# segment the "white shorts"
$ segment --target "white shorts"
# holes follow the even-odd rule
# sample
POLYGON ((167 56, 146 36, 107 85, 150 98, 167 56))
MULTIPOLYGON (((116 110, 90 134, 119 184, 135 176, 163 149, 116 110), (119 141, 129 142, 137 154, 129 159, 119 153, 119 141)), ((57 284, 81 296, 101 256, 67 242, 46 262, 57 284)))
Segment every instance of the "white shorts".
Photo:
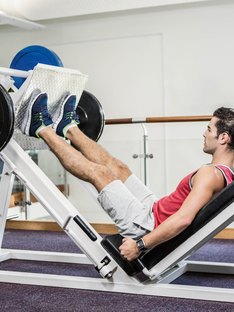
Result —
POLYGON ((98 200, 103 208, 116 224, 120 232, 124 236, 129 236, 133 238, 141 237, 148 233, 154 229, 154 218, 152 210, 152 207, 157 198, 143 183, 143 182, 133 174, 124 183, 119 180, 116 180, 105 186, 98 196, 98 200))

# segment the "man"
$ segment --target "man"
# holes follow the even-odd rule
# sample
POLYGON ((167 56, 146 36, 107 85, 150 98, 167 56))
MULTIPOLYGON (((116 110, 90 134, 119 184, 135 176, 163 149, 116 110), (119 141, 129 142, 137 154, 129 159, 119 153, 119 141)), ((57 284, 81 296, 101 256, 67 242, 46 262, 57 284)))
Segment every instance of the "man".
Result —
POLYGON ((28 135, 42 138, 58 158, 65 169, 75 176, 94 185, 98 192, 98 200, 103 208, 115 222, 124 238, 120 250, 123 257, 130 261, 137 258, 143 250, 160 244, 172 238, 189 226, 200 209, 228 184, 234 180, 233 166, 234 162, 234 109, 222 108, 216 110, 204 134, 204 152, 212 156, 211 164, 202 167, 184 178, 173 193, 159 200, 130 170, 124 163, 110 155, 107 151, 84 135, 77 126, 79 120, 75 110, 76 104, 76 97, 72 95, 66 95, 59 104, 57 116, 50 116, 47 109, 47 94, 37 92, 31 96, 21 128, 22 132, 28 135), (66 143, 61 137, 68 139, 72 142, 72 146, 66 143))

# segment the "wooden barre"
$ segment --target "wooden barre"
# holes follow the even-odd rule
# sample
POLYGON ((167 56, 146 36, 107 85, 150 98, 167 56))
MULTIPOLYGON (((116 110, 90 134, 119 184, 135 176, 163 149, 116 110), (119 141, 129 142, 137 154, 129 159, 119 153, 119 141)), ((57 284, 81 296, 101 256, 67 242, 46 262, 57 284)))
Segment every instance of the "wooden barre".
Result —
POLYGON ((213 117, 208 115, 204 115, 202 116, 181 116, 161 117, 156 117, 136 118, 130 118, 110 119, 106 119, 105 122, 106 125, 123 124, 142 123, 159 123, 178 122, 199 122, 208 121, 213 117))

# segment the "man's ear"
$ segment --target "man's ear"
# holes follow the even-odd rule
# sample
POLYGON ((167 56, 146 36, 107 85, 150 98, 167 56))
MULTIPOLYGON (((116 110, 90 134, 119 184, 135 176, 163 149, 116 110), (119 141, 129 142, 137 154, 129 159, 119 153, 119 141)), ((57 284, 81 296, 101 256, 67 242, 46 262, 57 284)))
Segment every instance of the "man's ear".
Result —
POLYGON ((226 132, 224 132, 220 134, 219 137, 220 144, 223 145, 230 143, 230 137, 228 133, 226 132))

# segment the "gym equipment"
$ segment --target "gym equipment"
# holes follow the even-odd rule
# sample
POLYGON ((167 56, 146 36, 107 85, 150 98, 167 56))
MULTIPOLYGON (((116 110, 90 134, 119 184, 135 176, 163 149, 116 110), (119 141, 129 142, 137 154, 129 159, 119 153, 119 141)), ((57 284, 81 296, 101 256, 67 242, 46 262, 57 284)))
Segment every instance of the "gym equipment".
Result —
MULTIPOLYGON (((138 259, 131 262, 126 262, 122 263, 123 259, 119 252, 119 247, 122 243, 123 237, 119 234, 107 236, 103 239, 102 244, 110 253, 113 257, 121 266, 127 274, 132 275, 138 274, 141 270, 143 266, 149 270, 157 264, 157 268, 161 267, 162 272, 165 268, 165 258, 173 252, 177 248, 187 244, 187 250, 183 249, 183 257, 189 257, 197 248, 192 242, 191 236, 192 237, 197 234, 198 231, 205 228, 208 223, 217 218, 225 211, 226 207, 234 202, 234 196, 233 192, 234 188, 234 182, 233 182, 225 188, 219 195, 203 207, 198 213, 196 217, 191 224, 181 233, 175 237, 143 253, 138 259), (191 241, 191 244, 187 243, 191 241)), ((220 229, 218 226, 213 233, 210 235, 204 232, 202 238, 203 238, 202 243, 203 244, 215 235, 219 233, 220 229)), ((178 253, 173 264, 174 265, 181 260, 179 252, 178 253)), ((196 265, 192 264, 189 269, 193 268, 193 271, 196 271, 196 265)), ((159 271, 154 273, 158 275, 159 271)), ((187 265, 186 261, 183 265, 187 265)))
MULTIPOLYGON (((18 71, 19 75, 13 77, 15 82, 15 86, 19 89, 23 84, 28 76, 29 75, 21 74, 32 70, 39 64, 45 64, 59 67, 63 67, 63 63, 57 54, 52 50, 42 46, 38 45, 33 45, 24 48, 17 53, 10 64, 10 68, 18 71)), ((104 125, 104 113, 101 105, 97 98, 88 91, 83 91, 77 107, 77 111, 80 116, 81 123, 78 127, 88 136, 94 141, 98 141, 103 131, 104 125)))
MULTIPOLYGON (((11 259, 31 260, 89 264, 93 264, 102 277, 98 278, 65 276, 45 274, 4 271, 0 271, 0 282, 28 284, 61 287, 65 287, 103 291, 134 293, 149 295, 219 301, 234 302, 234 289, 168 284, 186 271, 214 273, 234 275, 234 264, 229 263, 193 262, 184 260, 191 254, 200 247, 218 232, 234 221, 234 182, 206 206, 201 214, 206 219, 207 208, 210 216, 205 223, 199 221, 201 215, 196 217, 190 230, 182 233, 170 241, 147 253, 137 261, 130 263, 120 257, 115 240, 107 238, 103 240, 100 236, 73 206, 16 142, 12 139, 0 153, 0 157, 4 162, 4 166, 0 186, 1 203, 0 208, 0 242, 2 242, 3 235, 14 176, 16 175, 45 208, 60 226, 85 254, 83 255, 21 250, 0 249, 0 261, 11 259), (217 211, 213 212, 214 206, 217 211)), ((122 239, 118 235, 117 240, 122 239)))
POLYGON ((14 128, 14 112, 13 103, 11 98, 8 92, 0 85, 0 152, 7 145, 12 136, 14 128))
MULTIPOLYGON (((31 149, 37 147, 38 149, 47 147, 42 141, 22 135, 17 129, 20 125, 24 116, 20 114, 20 108, 30 95, 35 84, 34 80, 37 80, 37 74, 35 74, 36 78, 32 75, 31 75, 29 84, 27 86, 27 90, 17 103, 15 104, 16 118, 14 116, 14 109, 12 100, 8 92, 1 86, 0 91, 0 104, 1 117, 0 131, 1 135, 0 142, 0 151, 4 148, 9 141, 13 134, 14 127, 15 125, 16 130, 14 134, 15 139, 21 144, 24 149, 31 149), (30 84, 34 85, 33 86, 30 91, 30 84)), ((77 106, 77 110, 80 115, 80 124, 78 125, 81 130, 92 139, 96 141, 99 139, 102 133, 104 125, 104 113, 100 103, 90 92, 84 91, 84 92, 79 101, 77 106)), ((44 65, 37 65, 35 68, 35 72, 43 70, 43 76, 46 70, 49 71, 50 78, 51 80, 51 75, 57 74, 59 78, 57 88, 59 91, 61 84, 65 84, 67 79, 62 79, 64 73, 57 73, 57 68, 55 67, 49 68, 44 65)), ((73 80, 71 88, 72 93, 76 92, 78 100, 82 92, 82 86, 81 89, 73 85, 80 84, 79 80, 86 80, 86 78, 79 75, 75 80, 74 76, 74 72, 72 72, 72 78, 73 80)), ((51 94, 51 90, 47 90, 47 92, 51 99, 56 98, 53 91, 51 94)), ((49 103, 51 110, 56 104, 56 99, 51 103, 49 103)), ((45 86, 42 86, 41 90, 46 90, 45 86)), ((46 83, 43 78, 43 84, 47 84, 46 83)), ((54 81, 55 86, 58 81, 54 81)))
MULTIPOLYGON (((24 71, 28 71, 33 69, 38 63, 51 65, 56 66, 63 67, 63 64, 61 60, 57 54, 53 51, 45 47, 37 45, 34 45, 26 47, 18 52, 13 59, 10 65, 10 68, 24 71)), ((15 81, 15 86, 19 89, 24 82, 26 78, 18 77, 12 77, 15 81)))
POLYGON ((98 141, 103 131, 104 125, 104 112, 100 103, 96 97, 89 92, 84 90, 82 94, 76 110, 80 118, 80 123, 78 126, 83 133, 84 133, 90 138, 95 141, 98 141))

